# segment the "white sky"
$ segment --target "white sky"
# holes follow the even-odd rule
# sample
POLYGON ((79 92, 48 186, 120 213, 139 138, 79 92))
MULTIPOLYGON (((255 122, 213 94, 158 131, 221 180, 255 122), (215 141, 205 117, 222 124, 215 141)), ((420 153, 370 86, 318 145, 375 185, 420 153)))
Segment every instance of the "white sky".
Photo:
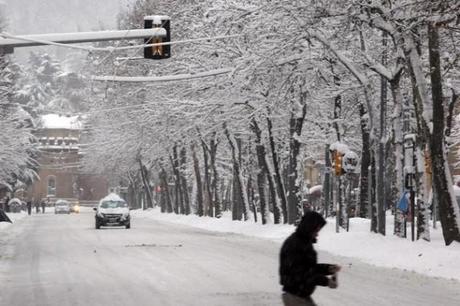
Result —
POLYGON ((127 4, 130 0, 34 0, 3 0, 6 5, 6 9, 9 20, 8 31, 14 34, 30 34, 52 32, 86 31, 100 28, 100 26, 108 28, 115 28, 116 17, 121 8, 127 4))
MULTIPOLYGON (((64 32, 85 31, 104 29, 116 29, 116 19, 120 9, 126 7, 127 3, 133 2, 135 0, 0 0, 4 5, 8 22, 7 31, 13 34, 32 34, 64 32)), ((62 58, 65 54, 65 50, 61 48, 51 48, 47 47, 47 52, 57 55, 62 58)), ((14 54, 20 58, 24 58, 32 48, 17 49, 14 54)))

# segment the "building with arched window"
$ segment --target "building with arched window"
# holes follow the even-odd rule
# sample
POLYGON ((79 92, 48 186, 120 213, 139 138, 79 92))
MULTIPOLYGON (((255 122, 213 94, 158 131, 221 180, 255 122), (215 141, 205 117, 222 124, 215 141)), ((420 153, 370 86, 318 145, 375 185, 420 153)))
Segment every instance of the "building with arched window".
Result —
POLYGON ((39 180, 34 182, 29 191, 32 197, 37 200, 49 198, 51 203, 58 199, 66 199, 72 202, 95 202, 107 195, 108 191, 108 183, 106 178, 100 175, 96 175, 91 173, 82 173, 80 163, 82 156, 80 149, 80 135, 82 124, 77 116, 70 117, 51 114, 42 116, 42 122, 41 127, 35 133, 38 142, 38 147, 40 152, 38 160, 40 166, 38 172, 39 180))

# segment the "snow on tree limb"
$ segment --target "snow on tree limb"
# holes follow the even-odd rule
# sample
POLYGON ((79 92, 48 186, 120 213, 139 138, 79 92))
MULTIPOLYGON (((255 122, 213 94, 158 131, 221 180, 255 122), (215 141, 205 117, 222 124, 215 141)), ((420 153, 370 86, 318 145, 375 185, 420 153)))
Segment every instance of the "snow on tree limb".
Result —
POLYGON ((232 68, 220 68, 222 69, 217 69, 204 72, 186 74, 182 74, 163 76, 151 76, 139 77, 117 76, 93 76, 90 80, 99 81, 127 82, 159 82, 176 81, 192 79, 201 78, 220 75, 223 74, 230 74, 235 70, 232 68))

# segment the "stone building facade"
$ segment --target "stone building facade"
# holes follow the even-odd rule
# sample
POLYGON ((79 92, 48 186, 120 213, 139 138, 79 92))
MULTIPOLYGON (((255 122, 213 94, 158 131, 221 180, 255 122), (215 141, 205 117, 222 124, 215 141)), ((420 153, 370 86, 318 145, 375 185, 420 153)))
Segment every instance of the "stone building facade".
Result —
POLYGON ((47 115, 42 118, 43 127, 37 130, 35 134, 38 144, 40 155, 38 159, 39 167, 38 173, 39 179, 35 181, 29 190, 29 194, 35 201, 39 200, 48 199, 52 203, 58 199, 66 199, 72 202, 89 203, 93 203, 107 195, 109 189, 107 180, 104 176, 87 173, 83 173, 80 169, 80 163, 82 156, 80 149, 80 140, 81 124, 77 117, 67 117, 55 115, 47 115))

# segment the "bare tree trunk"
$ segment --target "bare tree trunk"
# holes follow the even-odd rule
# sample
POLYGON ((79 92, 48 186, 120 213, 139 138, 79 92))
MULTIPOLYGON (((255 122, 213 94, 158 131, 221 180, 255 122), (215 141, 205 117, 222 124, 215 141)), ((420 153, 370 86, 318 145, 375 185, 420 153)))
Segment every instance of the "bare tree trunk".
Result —
POLYGON ((210 143, 210 165, 212 172, 212 179, 211 186, 213 199, 212 200, 214 204, 215 212, 215 217, 219 219, 222 215, 222 211, 219 186, 220 186, 219 181, 219 175, 217 169, 216 163, 217 151, 217 146, 218 144, 215 138, 215 132, 210 143))
POLYGON ((377 233, 378 233, 377 207, 376 198, 376 168, 375 155, 373 151, 371 151, 370 173, 370 182, 371 180, 370 188, 370 206, 371 210, 370 214, 371 218, 371 231, 377 233))
POLYGON ((261 134, 262 132, 259 127, 257 122, 254 117, 251 123, 251 127, 256 137, 256 153, 258 161, 257 181, 261 213, 262 224, 266 224, 269 218, 268 211, 268 206, 266 202, 265 190, 266 188, 265 176, 270 176, 268 166, 266 163, 266 154, 264 145, 262 143, 262 138, 261 134))
POLYGON ((361 102, 360 107, 361 126, 362 142, 361 166, 360 187, 360 203, 359 216, 362 218, 367 218, 369 213, 368 209, 369 205, 369 170, 371 158, 370 137, 366 116, 368 115, 363 104, 361 102))
POLYGON ((191 214, 190 202, 187 181, 185 173, 185 169, 187 161, 186 147, 182 147, 180 153, 180 161, 181 167, 180 165, 181 171, 180 177, 181 183, 181 189, 183 193, 184 204, 184 208, 183 213, 187 215, 191 214))
POLYGON ((446 245, 450 245, 454 241, 460 242, 460 233, 459 229, 460 215, 459 209, 454 195, 450 170, 447 164, 447 156, 444 139, 444 131, 445 127, 441 69, 440 58, 438 29, 434 24, 430 23, 428 27, 429 53, 431 84, 433 103, 433 132, 430 145, 433 164, 433 176, 434 190, 437 196, 439 206, 441 223, 443 231, 443 234, 446 245))
POLYGON ((196 144, 192 143, 191 148, 194 167, 195 176, 197 187, 197 195, 196 199, 197 203, 197 213, 200 217, 204 215, 203 202, 203 190, 201 176, 200 170, 199 161, 196 155, 195 149, 195 145, 196 144))
POLYGON ((173 171, 175 178, 175 190, 174 188, 175 196, 175 201, 174 212, 177 214, 181 213, 182 214, 183 214, 184 208, 183 199, 183 195, 181 185, 180 167, 179 163, 179 159, 177 149, 177 145, 176 143, 173 147, 173 155, 170 159, 173 171))
POLYGON ((289 224, 293 224, 297 222, 302 215, 303 210, 302 208, 300 194, 299 195, 300 187, 297 181, 299 173, 298 164, 298 158, 300 150, 300 143, 298 138, 301 134, 306 111, 305 95, 302 93, 299 103, 302 104, 301 114, 297 115, 293 113, 291 114, 290 125, 290 146, 288 172, 288 220, 289 224))
POLYGON ((148 175, 146 167, 142 163, 141 158, 138 158, 142 180, 145 192, 146 193, 147 207, 153 208, 153 204, 151 190, 149 183, 148 175))
POLYGON ((377 185, 377 213, 378 233, 385 235, 386 233, 386 199, 385 191, 386 187, 385 170, 386 151, 385 153, 386 131, 386 115, 387 93, 387 80, 381 75, 380 116, 380 137, 378 145, 378 172, 376 177, 377 185))
POLYGON ((207 145, 204 140, 205 139, 201 139, 202 148, 203 152, 204 170, 204 184, 203 188, 204 194, 204 211, 205 215, 209 216, 214 217, 214 210, 212 201, 211 186, 211 182, 209 174, 210 170, 209 163, 209 157, 208 155, 209 149, 207 145))
POLYGON ((169 190, 167 174, 164 168, 162 167, 160 171, 161 191, 161 212, 166 212, 171 213, 172 211, 172 205, 170 197, 169 190))
MULTIPOLYGON (((422 168, 417 168, 418 172, 417 179, 417 191, 418 195, 416 204, 418 213, 417 214, 417 240, 422 239, 430 241, 429 221, 428 206, 428 195, 429 191, 428 186, 432 186, 428 182, 428 175, 426 167, 422 166, 422 168)), ((417 147, 417 152, 416 156, 417 160, 427 160, 425 154, 429 154, 424 149, 425 144, 423 143, 417 147)), ((417 163, 418 165, 423 164, 419 161, 417 163)), ((431 169, 428 170, 431 171, 431 169)))
MULTIPOLYGON (((402 113, 403 99, 400 88, 400 80, 401 74, 399 73, 394 79, 390 81, 390 86, 392 94, 394 107, 392 118, 393 122, 394 146, 395 183, 398 198, 402 196, 404 189, 403 158, 404 160, 403 149, 403 143, 404 141, 402 125, 402 113)), ((403 227, 403 217, 402 213, 399 209, 395 208, 394 213, 394 234, 402 238, 404 236, 403 227)))
POLYGON ((273 134, 272 129, 272 121, 268 116, 266 117, 267 123, 271 152, 273 162, 274 170, 274 174, 275 180, 277 187, 277 193, 281 202, 281 210, 283 217, 283 223, 288 223, 287 204, 287 200, 285 192, 285 188, 283 182, 280 168, 278 155, 275 147, 275 143, 273 134))
POLYGON ((244 217, 244 221, 248 221, 250 213, 249 206, 249 202, 245 191, 243 177, 241 173, 240 164, 241 159, 240 157, 241 147, 241 143, 239 139, 235 139, 229 132, 227 127, 224 122, 224 130, 231 148, 232 158, 233 162, 234 180, 235 182, 233 195, 234 193, 234 204, 241 204, 242 205, 241 209, 244 217), (235 203, 235 198, 237 201, 235 203))
POLYGON ((253 185, 252 181, 252 177, 253 176, 249 175, 247 185, 247 189, 248 199, 254 215, 254 222, 256 223, 258 222, 257 213, 257 208, 255 200, 255 194, 253 185))

